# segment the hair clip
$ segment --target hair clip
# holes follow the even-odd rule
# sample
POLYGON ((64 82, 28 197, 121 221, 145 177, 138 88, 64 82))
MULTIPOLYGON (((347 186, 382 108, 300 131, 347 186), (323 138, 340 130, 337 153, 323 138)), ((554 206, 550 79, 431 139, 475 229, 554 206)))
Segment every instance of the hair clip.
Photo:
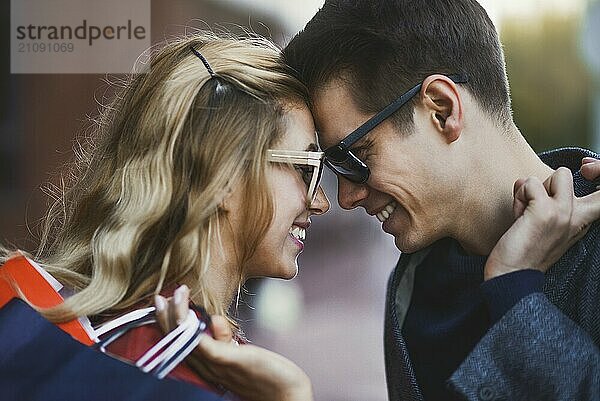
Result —
POLYGON ((191 45, 190 44, 190 48, 193 53, 200 59, 206 68, 212 78, 216 76, 216 75, 208 62, 204 56, 199 52, 191 45))

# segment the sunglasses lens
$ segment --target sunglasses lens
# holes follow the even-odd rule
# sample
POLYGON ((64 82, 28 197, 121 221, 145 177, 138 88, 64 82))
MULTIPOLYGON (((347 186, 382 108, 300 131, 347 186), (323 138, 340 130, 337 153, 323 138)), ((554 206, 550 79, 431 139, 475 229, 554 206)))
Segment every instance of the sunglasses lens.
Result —
POLYGON ((369 176, 370 172, 366 165, 349 151, 338 146, 336 146, 325 151, 325 164, 338 175, 339 175, 355 183, 362 183, 366 182, 369 176))
POLYGON ((350 156, 349 151, 339 145, 335 146, 325 150, 325 156, 330 162, 338 164, 346 163, 350 156))

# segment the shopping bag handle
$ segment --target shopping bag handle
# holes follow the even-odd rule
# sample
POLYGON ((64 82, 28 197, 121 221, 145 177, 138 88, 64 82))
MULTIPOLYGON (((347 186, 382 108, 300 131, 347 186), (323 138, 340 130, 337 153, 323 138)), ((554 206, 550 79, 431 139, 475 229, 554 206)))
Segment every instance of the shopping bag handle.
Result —
MULTIPOLYGON (((199 342, 200 338, 209 326, 210 318, 204 309, 193 305, 184 321, 166 335, 156 344, 146 351, 134 364, 145 373, 151 373, 160 379, 165 377, 188 355, 192 352, 199 342), (201 319, 198 318, 194 310, 199 312, 201 319)), ((156 311, 154 307, 150 307, 133 311, 104 324, 96 330, 97 337, 107 334, 109 335, 101 339, 92 347, 106 354, 106 347, 131 329, 156 322, 156 311)))

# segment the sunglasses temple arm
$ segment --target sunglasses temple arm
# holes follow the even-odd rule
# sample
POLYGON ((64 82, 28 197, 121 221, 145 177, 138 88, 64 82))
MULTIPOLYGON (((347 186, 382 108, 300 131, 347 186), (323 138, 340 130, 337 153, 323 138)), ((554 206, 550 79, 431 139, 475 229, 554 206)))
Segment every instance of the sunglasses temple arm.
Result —
MULTIPOLYGON (((420 91, 422 87, 422 83, 420 83, 401 96, 381 111, 358 128, 340 143, 347 148, 353 144, 373 129, 390 116, 406 103, 420 91)), ((469 79, 467 74, 452 74, 446 76, 456 83, 466 83, 469 79)))
POLYGON ((341 142, 346 148, 350 146, 363 137, 364 135, 372 130, 385 120, 407 102, 420 91, 422 84, 418 84, 384 109, 372 118, 370 119, 358 128, 341 142))

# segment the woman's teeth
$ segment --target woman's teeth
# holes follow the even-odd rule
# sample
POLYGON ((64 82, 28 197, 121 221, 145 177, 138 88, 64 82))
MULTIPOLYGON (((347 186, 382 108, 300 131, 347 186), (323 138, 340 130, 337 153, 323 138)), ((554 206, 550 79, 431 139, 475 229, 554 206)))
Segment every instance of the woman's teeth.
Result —
POLYGON ((304 241, 306 236, 306 231, 304 228, 297 226, 292 226, 289 231, 292 236, 300 241, 304 241))
POLYGON ((387 204, 385 208, 380 212, 376 214, 376 216, 381 223, 385 222, 393 212, 395 209, 397 205, 395 201, 391 201, 391 202, 387 204))

